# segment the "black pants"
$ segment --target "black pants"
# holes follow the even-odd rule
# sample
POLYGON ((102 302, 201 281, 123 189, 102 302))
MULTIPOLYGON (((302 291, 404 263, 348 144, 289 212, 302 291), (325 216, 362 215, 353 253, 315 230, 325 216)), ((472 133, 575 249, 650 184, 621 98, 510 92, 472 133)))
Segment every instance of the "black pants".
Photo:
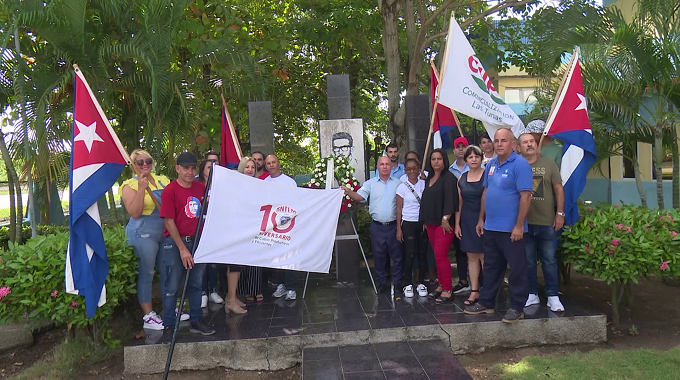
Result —
POLYGON ((467 283, 468 277, 468 262, 467 253, 462 251, 460 247, 460 241, 458 238, 454 238, 454 245, 456 253, 455 254, 457 267, 457 271, 459 279, 459 281, 466 281, 467 283))
POLYGON ((402 282, 403 270, 402 266, 403 262, 403 251, 402 244, 396 238, 396 224, 385 226, 372 221, 369 230, 371 241, 374 264, 378 284, 385 285, 388 283, 388 272, 385 271, 386 263, 392 260, 392 281, 395 286, 401 286, 402 282))
POLYGON ((278 270, 276 278, 279 284, 284 284, 287 290, 296 290, 298 280, 299 276, 299 272, 292 270, 278 270))
POLYGON ((525 238, 514 242, 510 241, 510 233, 485 230, 482 239, 484 254, 484 285, 480 295, 479 302, 483 307, 494 308, 498 291, 502 285, 508 264, 510 268, 509 283, 511 302, 511 307, 518 311, 522 311, 527 300, 529 291, 525 242, 525 238))
POLYGON ((428 270, 426 253, 428 242, 426 236, 428 235, 423 231, 423 227, 422 223, 416 222, 403 221, 401 226, 404 242, 404 283, 408 285, 412 284, 413 276, 413 269, 414 259, 417 260, 418 268, 418 275, 417 284, 423 284, 426 274, 428 270))

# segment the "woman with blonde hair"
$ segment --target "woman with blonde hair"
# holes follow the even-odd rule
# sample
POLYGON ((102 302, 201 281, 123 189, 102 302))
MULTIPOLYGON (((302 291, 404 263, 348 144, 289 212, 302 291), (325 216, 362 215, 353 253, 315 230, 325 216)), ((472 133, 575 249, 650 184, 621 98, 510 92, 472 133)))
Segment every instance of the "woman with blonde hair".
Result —
POLYGON ((154 175, 154 161, 149 152, 141 149, 136 149, 130 155, 134 177, 123 182, 119 189, 123 203, 130 217, 126 229, 127 241, 129 245, 133 246, 134 252, 138 258, 138 272, 137 289, 138 299, 143 313, 144 329, 163 330, 163 321, 152 309, 152 285, 155 272, 154 265, 158 268, 160 275, 160 293, 165 294, 165 280, 166 274, 163 269, 162 246, 163 234, 165 229, 163 220, 160 216, 160 211, 153 198, 160 204, 161 192, 170 181, 167 177, 154 175))
MULTIPOLYGON (((258 302, 263 300, 263 295, 261 290, 262 276, 262 271, 260 267, 242 266, 241 277, 239 283, 239 288, 246 296, 246 300, 251 301, 257 300, 258 302)), ((238 166, 238 171, 248 176, 254 177, 257 170, 257 166, 255 161, 252 157, 244 156, 241 160, 238 166)))

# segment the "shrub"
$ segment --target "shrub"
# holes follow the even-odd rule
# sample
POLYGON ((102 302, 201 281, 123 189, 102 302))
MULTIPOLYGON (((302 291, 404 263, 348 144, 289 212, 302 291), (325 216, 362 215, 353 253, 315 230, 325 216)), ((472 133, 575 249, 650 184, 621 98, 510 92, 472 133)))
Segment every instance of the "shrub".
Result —
MULTIPOLYGON (((64 232, 68 231, 68 226, 48 225, 37 225, 37 231, 39 235, 43 235, 50 234, 57 232, 64 232)), ((0 228, 0 248, 5 250, 9 249, 9 244, 10 238, 9 233, 9 229, 6 225, 0 228)), ((22 230, 22 241, 26 241, 31 238, 31 226, 24 224, 22 230)))
POLYGON ((602 204, 594 206, 582 205, 580 221, 571 227, 567 227, 561 238, 561 253, 565 261, 573 263, 574 269, 582 274, 588 274, 606 281, 612 290, 612 320, 615 326, 619 325, 618 306, 624 294, 624 288, 633 283, 637 283, 639 278, 646 278, 653 274, 663 277, 671 278, 680 276, 680 214, 676 210, 666 211, 652 210, 638 206, 602 204))
POLYGON ((10 251, 0 251, 0 323, 14 321, 36 325, 48 320, 82 328, 92 326, 105 342, 109 339, 111 331, 107 326, 115 307, 124 302, 130 294, 136 293, 136 284, 137 262, 131 246, 127 245, 124 228, 120 226, 103 228, 109 263, 109 271, 106 284, 106 303, 97 309, 94 319, 87 319, 83 297, 65 293, 64 271, 65 259, 69 236, 67 232, 59 232, 30 239, 23 245, 10 244, 10 251))

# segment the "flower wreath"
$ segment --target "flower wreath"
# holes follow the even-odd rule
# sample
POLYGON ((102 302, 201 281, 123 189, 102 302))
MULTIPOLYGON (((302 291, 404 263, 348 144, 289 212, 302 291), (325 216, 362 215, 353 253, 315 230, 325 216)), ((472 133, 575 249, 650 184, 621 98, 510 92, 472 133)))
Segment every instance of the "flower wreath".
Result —
MULTIPOLYGON (((349 161, 349 157, 332 155, 319 159, 316 163, 312 174, 312 178, 306 187, 311 188, 322 189, 326 188, 326 178, 328 161, 332 158, 334 163, 334 175, 340 186, 344 186, 356 192, 360 188, 358 180, 353 176, 354 170, 349 161)), ((345 212, 357 203, 348 196, 344 194, 340 212, 345 212)))

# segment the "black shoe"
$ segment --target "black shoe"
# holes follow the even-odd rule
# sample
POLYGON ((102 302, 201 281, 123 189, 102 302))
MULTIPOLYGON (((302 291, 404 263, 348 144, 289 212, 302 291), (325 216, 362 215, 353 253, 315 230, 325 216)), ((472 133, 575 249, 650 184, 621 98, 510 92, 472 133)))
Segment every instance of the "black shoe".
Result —
POLYGON ((161 344, 166 345, 172 344, 171 343, 172 337, 174 330, 175 326, 171 325, 169 326, 165 326, 163 332, 163 334, 161 340, 161 344))
POLYGON ((469 284, 464 284, 459 281, 453 288, 453 294, 460 294, 468 292, 470 292, 471 288, 469 284))
POLYGON ((379 294, 380 293, 386 293, 390 290, 390 286, 386 284, 378 284, 377 289, 379 294))
POLYGON ((199 321, 200 322, 191 322, 190 325, 190 332, 193 333, 199 333, 205 336, 215 334, 215 331, 199 321))
POLYGON ((502 321, 506 323, 515 323, 519 320, 524 318, 524 312, 515 310, 513 309, 509 309, 504 316, 503 315, 502 321))

